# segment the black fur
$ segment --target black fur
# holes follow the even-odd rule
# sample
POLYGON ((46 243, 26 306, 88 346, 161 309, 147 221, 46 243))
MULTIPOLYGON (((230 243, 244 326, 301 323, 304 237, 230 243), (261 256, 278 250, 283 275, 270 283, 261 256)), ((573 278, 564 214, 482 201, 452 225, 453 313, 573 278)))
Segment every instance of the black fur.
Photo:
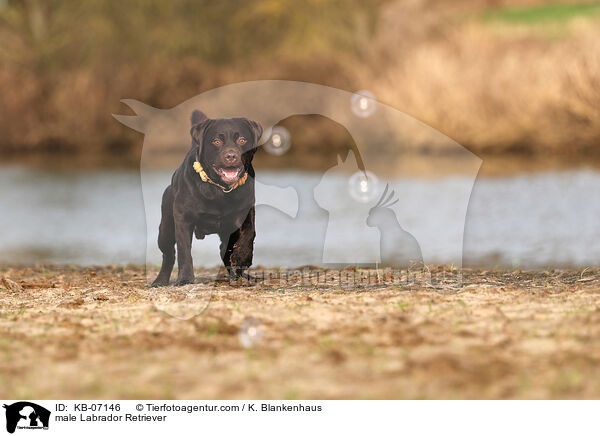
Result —
POLYGON ((231 277, 243 276, 252 263, 255 229, 255 203, 254 172, 252 160, 259 139, 262 134, 262 127, 257 123, 245 118, 209 119, 201 111, 193 111, 191 118, 192 146, 178 169, 174 173, 171 183, 164 192, 162 200, 162 217, 159 230, 158 244, 163 256, 162 267, 152 286, 163 286, 168 285, 177 252, 178 270, 177 286, 194 282, 193 262, 191 254, 192 235, 202 240, 207 234, 218 234, 221 240, 221 257, 231 277), (234 172, 239 168, 240 178, 246 171, 248 175, 246 183, 227 193, 217 186, 203 181, 192 165, 196 160, 200 162, 210 179, 226 187, 234 183, 218 169, 234 172), (240 144, 242 136, 248 141, 244 144, 240 144))

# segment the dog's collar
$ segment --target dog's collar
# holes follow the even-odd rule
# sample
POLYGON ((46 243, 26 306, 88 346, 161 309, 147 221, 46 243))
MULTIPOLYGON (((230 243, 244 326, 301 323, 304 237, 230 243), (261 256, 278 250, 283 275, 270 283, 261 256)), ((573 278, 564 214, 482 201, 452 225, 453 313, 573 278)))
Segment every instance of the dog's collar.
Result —
POLYGON ((196 160, 193 165, 194 170, 199 174, 202 181, 207 182, 211 184, 220 188, 224 193, 228 193, 239 187, 246 183, 248 175, 247 172, 244 172, 243 176, 239 178, 237 182, 233 184, 228 187, 225 187, 217 183, 210 179, 200 163, 196 160))

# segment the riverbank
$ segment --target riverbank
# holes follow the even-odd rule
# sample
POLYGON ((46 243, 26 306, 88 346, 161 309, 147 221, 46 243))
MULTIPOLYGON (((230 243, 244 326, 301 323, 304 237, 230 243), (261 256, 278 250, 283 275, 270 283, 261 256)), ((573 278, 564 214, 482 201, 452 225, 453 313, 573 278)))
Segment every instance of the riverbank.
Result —
POLYGON ((173 289, 147 290, 145 270, 141 267, 1 266, 0 271, 0 374, 0 396, 7 398, 161 398, 165 399, 216 398, 600 398, 600 312, 600 270, 512 271, 453 270, 452 275, 462 273, 463 287, 418 285, 402 286, 376 283, 349 291, 330 281, 315 288, 274 280, 247 286, 205 282, 191 298, 208 303, 199 316, 184 321, 168 315, 156 305, 157 297, 172 295, 173 289), (248 318, 257 319, 265 335, 250 348, 242 347, 238 332, 248 318))

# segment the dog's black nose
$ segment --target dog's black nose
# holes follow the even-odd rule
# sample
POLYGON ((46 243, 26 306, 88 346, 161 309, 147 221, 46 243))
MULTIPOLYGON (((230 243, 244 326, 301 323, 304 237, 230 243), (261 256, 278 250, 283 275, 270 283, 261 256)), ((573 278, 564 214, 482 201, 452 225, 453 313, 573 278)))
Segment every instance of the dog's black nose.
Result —
POLYGON ((224 161, 228 164, 236 164, 239 158, 239 154, 233 151, 226 151, 223 157, 224 161))

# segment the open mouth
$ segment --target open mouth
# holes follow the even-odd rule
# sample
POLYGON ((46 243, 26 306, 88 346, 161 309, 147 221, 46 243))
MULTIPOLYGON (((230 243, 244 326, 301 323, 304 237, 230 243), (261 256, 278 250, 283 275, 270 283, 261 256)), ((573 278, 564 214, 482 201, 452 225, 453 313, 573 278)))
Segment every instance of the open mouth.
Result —
POLYGON ((229 184, 235 183, 239 178, 241 174, 243 168, 235 167, 237 168, 219 168, 213 167, 216 172, 220 177, 224 183, 229 184))

